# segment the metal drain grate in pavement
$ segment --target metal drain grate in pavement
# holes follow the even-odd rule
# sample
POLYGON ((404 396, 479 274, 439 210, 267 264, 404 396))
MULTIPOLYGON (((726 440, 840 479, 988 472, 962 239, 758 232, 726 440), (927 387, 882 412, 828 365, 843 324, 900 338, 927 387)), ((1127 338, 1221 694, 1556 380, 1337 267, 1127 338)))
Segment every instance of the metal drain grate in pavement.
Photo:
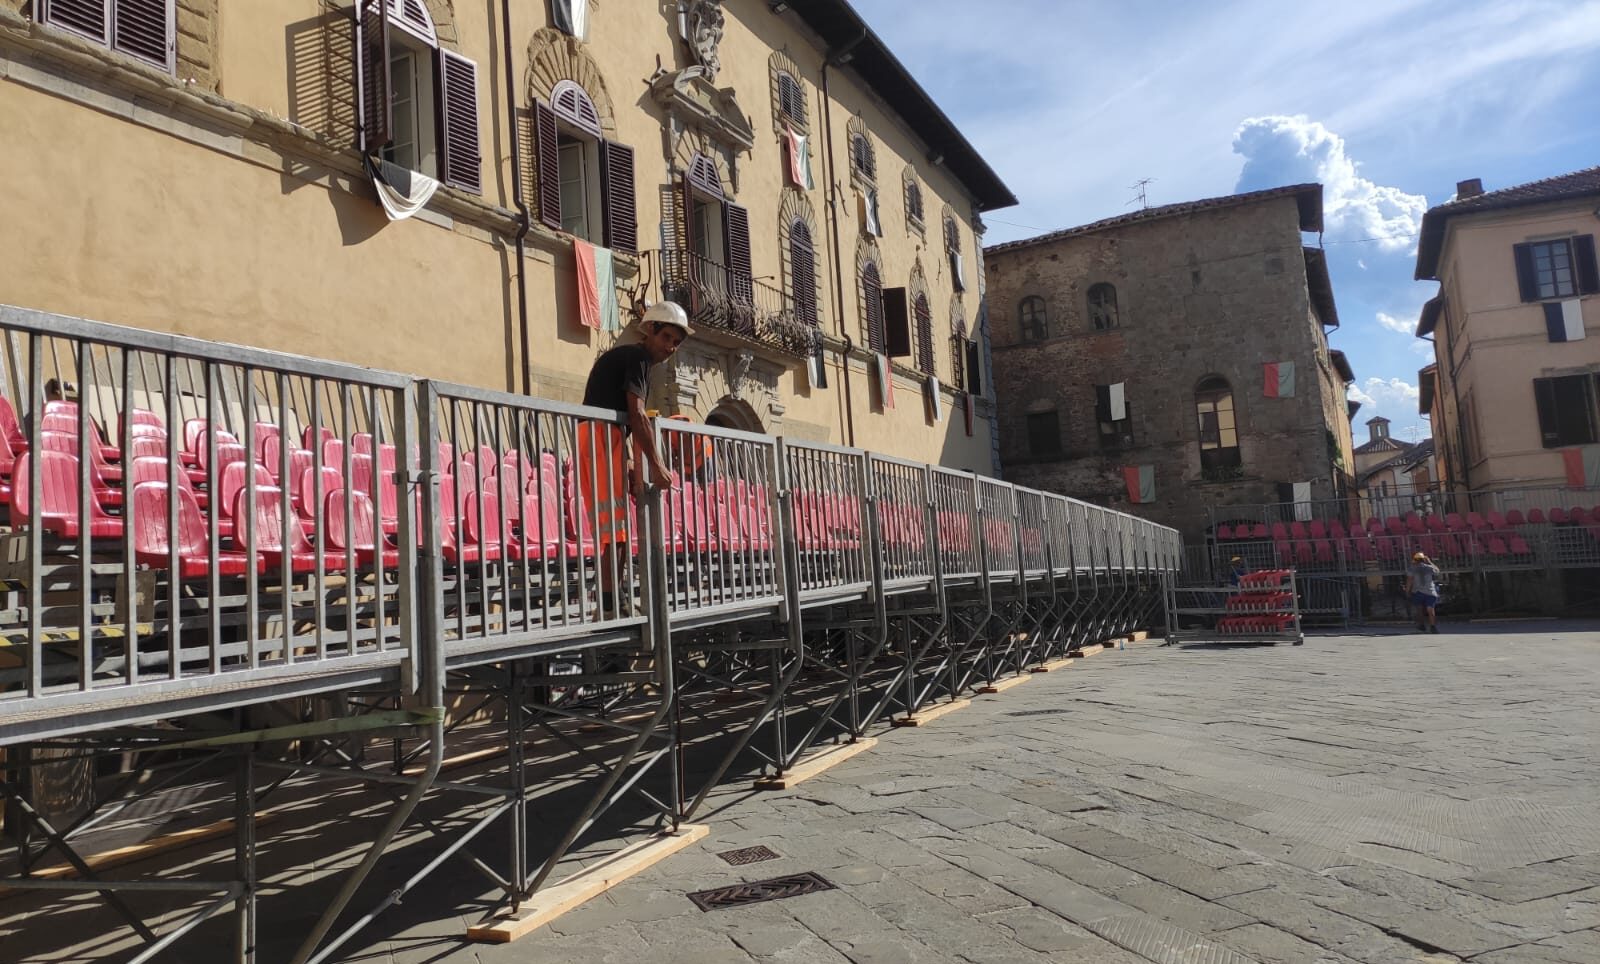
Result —
POLYGON ((737 866, 768 860, 778 859, 780 855, 767 847, 760 845, 718 853, 719 857, 729 864, 737 866))
POLYGON ((1069 712, 1068 708, 1046 708, 1042 709, 1017 711, 1006 714, 1009 716, 1016 717, 1060 714, 1069 712))
POLYGON ((832 884, 814 872, 798 874, 690 893, 686 896, 703 911, 736 907, 835 889, 832 884))

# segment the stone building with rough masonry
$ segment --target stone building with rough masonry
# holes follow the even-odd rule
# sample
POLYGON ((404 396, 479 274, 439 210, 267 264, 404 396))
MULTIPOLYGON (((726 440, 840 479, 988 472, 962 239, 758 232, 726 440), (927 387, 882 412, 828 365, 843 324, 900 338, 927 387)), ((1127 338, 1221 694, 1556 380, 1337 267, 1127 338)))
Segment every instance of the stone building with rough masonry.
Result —
POLYGON ((663 4, 530 0, 480 4, 435 0, 0 0, 1 219, 10 241, 0 303, 575 401, 595 355, 617 341, 645 300, 680 300, 701 332, 656 379, 656 408, 716 424, 856 446, 990 472, 992 405, 985 396, 980 212, 1016 203, 1008 189, 846 1, 686 0, 663 4), (620 311, 586 327, 578 292, 604 290, 613 277, 620 311), (885 355, 898 404, 885 407, 877 357, 885 355))
POLYGON ((1191 539, 1205 536, 1209 507, 1329 499, 1349 494, 1354 466, 1346 386, 1355 379, 1342 353, 1329 348, 1328 333, 1339 325, 1323 251, 1303 239, 1322 230, 1322 185, 1306 184, 1153 208, 985 250, 1002 462, 1008 480, 1124 508, 1178 529, 1191 539))

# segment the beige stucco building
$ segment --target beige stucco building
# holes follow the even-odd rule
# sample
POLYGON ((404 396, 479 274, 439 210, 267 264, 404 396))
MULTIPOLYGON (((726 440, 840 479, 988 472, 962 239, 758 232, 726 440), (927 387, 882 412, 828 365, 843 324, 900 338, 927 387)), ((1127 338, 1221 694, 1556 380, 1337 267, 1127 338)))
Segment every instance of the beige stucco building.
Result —
POLYGON ((648 300, 685 302, 701 333, 656 380, 656 407, 735 427, 837 442, 988 472, 992 465, 992 407, 983 394, 981 211, 1015 203, 1003 183, 845 1, 775 6, 754 0, 667 3, 368 1, 265 0, 250 3, 0 0, 1 217, 10 239, 0 301, 116 323, 262 347, 575 402, 594 356, 627 334, 580 323, 577 237, 610 250, 623 323, 648 300), (892 351, 898 405, 884 409, 872 350, 892 351), (403 209, 442 182, 410 218, 391 221, 377 198, 380 175, 403 209), (968 428, 964 388, 979 391, 968 428), (826 387, 808 367, 807 355, 820 357, 826 387))
POLYGON ((1440 282, 1438 293, 1423 309, 1416 335, 1434 340, 1437 369, 1422 372, 1420 408, 1431 420, 1440 477, 1452 486, 1476 488, 1567 483, 1563 451, 1600 443, 1600 272, 1597 268, 1594 237, 1600 225, 1600 167, 1486 193, 1477 179, 1459 183, 1456 199, 1428 210, 1423 220, 1415 278, 1440 282))

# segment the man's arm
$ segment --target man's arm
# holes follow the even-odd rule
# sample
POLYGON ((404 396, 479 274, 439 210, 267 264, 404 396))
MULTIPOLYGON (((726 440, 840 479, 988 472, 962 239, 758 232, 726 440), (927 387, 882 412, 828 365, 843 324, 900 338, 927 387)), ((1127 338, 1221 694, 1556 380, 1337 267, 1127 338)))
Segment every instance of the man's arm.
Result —
POLYGON ((645 412, 643 399, 630 391, 626 396, 628 405, 627 415, 634 445, 638 454, 645 463, 639 470, 647 472, 650 484, 660 488, 671 487, 672 477, 657 449, 655 436, 649 419, 645 412))

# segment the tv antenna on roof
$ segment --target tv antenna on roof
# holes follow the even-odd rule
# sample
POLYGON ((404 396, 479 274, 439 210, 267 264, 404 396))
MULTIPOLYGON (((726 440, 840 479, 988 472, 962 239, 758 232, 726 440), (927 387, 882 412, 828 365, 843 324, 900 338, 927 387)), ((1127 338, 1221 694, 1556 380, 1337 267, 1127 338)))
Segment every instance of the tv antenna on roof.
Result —
POLYGON ((1147 193, 1146 189, 1147 185, 1155 180, 1154 178, 1142 178, 1129 188, 1137 192, 1137 197, 1128 204, 1138 203, 1141 209, 1148 209, 1148 204, 1147 193))

